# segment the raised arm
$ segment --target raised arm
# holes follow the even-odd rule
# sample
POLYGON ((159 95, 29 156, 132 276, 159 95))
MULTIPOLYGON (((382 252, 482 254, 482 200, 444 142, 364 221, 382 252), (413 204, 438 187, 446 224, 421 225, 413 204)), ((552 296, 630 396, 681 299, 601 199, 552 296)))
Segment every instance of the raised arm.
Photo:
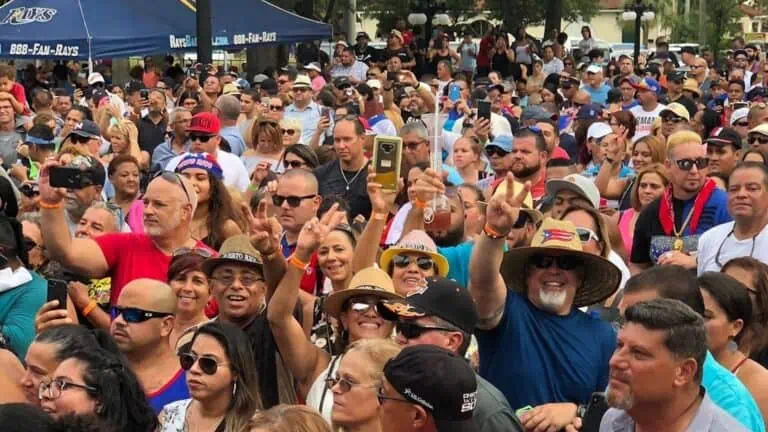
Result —
POLYGON ((402 180, 398 178, 398 191, 386 191, 382 189, 382 185, 375 182, 375 169, 371 163, 368 170, 367 189, 369 198, 372 205, 372 212, 369 220, 357 243, 355 250, 352 267, 354 273, 364 268, 369 267, 375 264, 378 252, 381 237, 386 227, 387 222, 387 218, 394 206, 394 201, 400 189, 402 189, 402 180))
POLYGON ((601 166, 595 181, 598 190, 602 196, 611 199, 616 199, 620 198, 629 181, 618 178, 623 161, 625 157, 626 139, 626 131, 625 136, 621 137, 615 135, 607 136, 604 140, 608 140, 607 144, 607 156, 604 163, 601 166))
POLYGON ((519 209, 530 189, 530 183, 526 183, 518 195, 514 195, 514 182, 512 174, 508 172, 507 179, 507 191, 505 196, 495 196, 489 202, 486 214, 486 226, 476 242, 470 260, 470 278, 469 289, 477 308, 479 317, 478 328, 486 330, 495 328, 500 322, 502 317, 507 294, 507 289, 499 271, 503 257, 503 249, 506 236, 512 228, 519 215, 519 209))
POLYGON ((60 164, 56 161, 46 163, 43 167, 38 181, 40 190, 40 204, 42 217, 41 230, 48 252, 51 258, 60 262, 67 268, 75 270, 91 278, 97 278, 104 277, 109 271, 108 263, 101 249, 93 239, 73 239, 70 235, 63 207, 63 200, 66 193, 65 189, 51 187, 49 169, 60 164))
POLYGON ((248 231, 249 237, 253 247, 262 254, 265 283, 267 287, 267 299, 271 298, 280 282, 284 277, 286 269, 286 264, 280 248, 280 236, 283 229, 275 217, 268 217, 268 206, 272 204, 268 196, 260 201, 255 216, 251 211, 247 204, 243 202, 242 209, 243 213, 247 215, 249 224, 248 231))

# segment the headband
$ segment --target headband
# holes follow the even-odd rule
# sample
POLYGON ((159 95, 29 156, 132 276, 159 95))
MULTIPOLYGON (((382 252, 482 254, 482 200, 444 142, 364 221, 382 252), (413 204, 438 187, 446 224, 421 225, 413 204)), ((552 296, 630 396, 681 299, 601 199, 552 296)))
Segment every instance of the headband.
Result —
POLYGON ((176 172, 180 173, 189 168, 197 168, 205 170, 219 180, 222 180, 223 176, 223 170, 214 157, 206 153, 201 153, 199 154, 188 154, 180 161, 175 170, 176 172))

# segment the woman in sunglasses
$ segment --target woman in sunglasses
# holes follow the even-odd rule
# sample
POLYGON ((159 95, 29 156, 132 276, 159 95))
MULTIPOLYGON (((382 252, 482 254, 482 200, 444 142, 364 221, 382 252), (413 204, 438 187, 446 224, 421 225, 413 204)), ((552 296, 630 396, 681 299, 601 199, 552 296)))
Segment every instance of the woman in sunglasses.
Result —
POLYGON ((279 122, 280 130, 282 137, 282 141, 283 147, 287 148, 289 146, 294 145, 299 143, 301 137, 302 131, 301 123, 297 119, 293 118, 285 118, 279 122))
POLYGON ((293 169, 304 168, 304 169, 313 170, 320 165, 319 162, 318 157, 313 149, 309 146, 302 144, 295 144, 286 147, 283 156, 282 163, 283 167, 286 172, 293 169))
POLYGON ((211 293, 211 287, 207 276, 202 269, 203 262, 212 255, 209 251, 202 249, 194 249, 184 248, 174 252, 168 271, 168 283, 177 299, 177 304, 174 325, 170 338, 171 346, 176 346, 181 336, 189 333, 207 320, 206 309, 211 293))
POLYGON ((190 181, 197 194, 197 206, 191 224, 192 237, 201 241, 215 250, 219 249, 224 240, 232 236, 240 234, 244 231, 246 224, 241 213, 235 208, 232 199, 223 182, 223 170, 216 160, 209 155, 204 153, 186 155, 176 167, 176 171, 190 181))
POLYGON ((282 135, 278 121, 264 118, 262 118, 253 124, 252 133, 252 142, 254 146, 246 150, 243 154, 241 158, 249 174, 254 172, 257 168, 267 171, 279 172, 283 171, 280 161, 282 157, 284 148, 282 135))
POLYGON ((107 164, 115 157, 119 155, 129 155, 134 157, 139 163, 140 169, 145 170, 149 167, 150 157, 149 153, 140 149, 138 142, 138 130, 133 122, 129 120, 122 120, 117 123, 112 125, 107 129, 107 133, 111 146, 111 153, 102 158, 102 162, 107 164))
MULTIPOLYGON (((285 273, 270 301, 267 310, 267 317, 280 352, 294 378, 298 383, 297 388, 309 405, 317 409, 329 420, 333 405, 333 394, 325 384, 326 377, 332 376, 339 365, 340 354, 348 343, 362 339, 391 337, 393 329, 393 323, 384 319, 378 311, 378 303, 383 300, 403 298, 396 294, 390 278, 381 270, 371 267, 362 270, 353 277, 346 288, 337 282, 338 290, 331 293, 322 303, 325 313, 338 322, 341 332, 339 350, 332 350, 333 356, 325 348, 330 342, 326 339, 310 340, 300 322, 292 315, 299 296, 299 284, 311 256, 320 246, 332 241, 336 233, 331 230, 343 216, 334 205, 320 220, 314 218, 305 224, 300 233, 294 254, 289 258, 285 273)), ((349 272, 340 268, 339 263, 333 266, 326 265, 326 270, 333 273, 331 280, 338 279, 336 272, 349 272)), ((349 255, 346 259, 351 260, 351 250, 349 255)))
POLYGON ((136 376, 130 369, 112 341, 104 334, 99 344, 75 351, 62 361, 51 375, 52 379, 41 382, 38 390, 42 409, 55 417, 65 416, 71 414, 96 416, 108 429, 124 431, 151 432, 156 430, 158 423, 155 415, 136 376))
POLYGON ((160 414, 160 426, 157 432, 174 432, 184 430, 242 432, 248 431, 249 421, 256 412, 263 408, 259 389, 258 378, 254 367, 255 361, 246 335, 238 327, 222 322, 210 322, 198 328, 195 332, 188 350, 179 353, 180 366, 185 370, 191 398, 174 402, 167 405, 160 414))

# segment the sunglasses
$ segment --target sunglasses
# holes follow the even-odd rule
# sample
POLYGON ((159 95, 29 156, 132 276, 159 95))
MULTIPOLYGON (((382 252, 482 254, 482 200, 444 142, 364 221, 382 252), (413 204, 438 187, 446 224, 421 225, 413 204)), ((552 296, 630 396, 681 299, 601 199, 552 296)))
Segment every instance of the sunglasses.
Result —
MULTIPOLYGON (((327 388, 331 391, 337 384, 342 393, 346 393, 352 390, 353 387, 360 386, 360 384, 352 382, 344 378, 337 377, 333 377, 329 376, 325 380, 327 388)), ((377 386, 366 386, 362 388, 373 388, 377 386)))
POLYGON ((295 129, 281 129, 281 131, 282 135, 293 136, 295 135, 296 131, 295 129))
POLYGON ((532 266, 538 269, 547 269, 555 265, 562 270, 573 270, 584 265, 583 261, 577 257, 565 255, 554 256, 550 255, 537 254, 530 257, 528 262, 532 266))
POLYGON ((273 204, 278 207, 282 206, 283 203, 287 201, 289 207, 296 208, 300 205, 302 200, 313 198, 317 196, 315 193, 310 195, 302 196, 288 196, 274 195, 272 198, 273 204))
POLYGON ((397 321, 395 325, 396 332, 404 337, 409 340, 419 338, 424 334, 431 331, 457 331, 455 330, 446 328, 438 327, 432 327, 422 326, 414 322, 404 321, 397 321))
POLYGON ((219 363, 216 359, 209 357, 201 356, 191 353, 179 353, 179 359, 181 368, 186 371, 190 370, 195 363, 197 362, 202 372, 208 375, 215 375, 219 366, 226 366, 228 363, 219 363))
POLYGON ((767 144, 768 144, 768 137, 759 135, 752 135, 748 137, 748 143, 751 144, 758 143, 762 145, 767 144))
POLYGON ((150 311, 138 308, 125 308, 117 306, 113 306, 110 310, 110 316, 113 321, 122 315, 123 319, 128 323, 142 323, 150 319, 161 318, 174 315, 173 313, 160 312, 150 311))
POLYGON ((85 137, 78 135, 74 135, 71 137, 71 141, 76 144, 84 144, 89 142, 91 138, 89 137, 85 137))
POLYGON ((425 256, 420 256, 416 257, 405 255, 396 255, 393 259, 393 263, 396 267, 400 268, 404 268, 409 266, 415 258, 416 265, 422 270, 428 270, 434 268, 434 261, 431 257, 425 256))
MULTIPOLYGON (((737 126, 744 127, 748 127, 749 124, 748 121, 738 121, 740 122, 736 122, 732 125, 737 126)), ((766 138, 766 142, 768 142, 768 138, 766 138)))
POLYGON ((42 247, 29 237, 24 237, 23 240, 24 247, 27 252, 39 247, 42 248, 42 247))
POLYGON ((277 121, 264 119, 258 122, 259 127, 263 127, 267 125, 270 125, 274 127, 278 125, 277 121))
POLYGON ((206 259, 211 257, 212 253, 210 250, 202 248, 196 248, 183 247, 177 249, 173 251, 173 257, 190 254, 194 254, 206 259))
POLYGON ((706 168, 709 164, 709 159, 701 157, 694 159, 688 158, 676 160, 674 161, 678 167, 680 169, 684 171, 690 171, 694 165, 700 170, 706 168))
POLYGON ((284 168, 288 169, 289 167, 293 169, 297 169, 302 167, 304 164, 303 162, 294 160, 293 161, 283 160, 283 164, 284 168))
POLYGON ((355 312, 360 314, 364 314, 368 313, 372 308, 376 313, 377 315, 381 315, 379 308, 379 302, 372 303, 361 301, 352 301, 345 309, 349 311, 355 312))
POLYGON ((414 151, 419 148, 418 147, 422 145, 424 143, 421 141, 417 142, 410 142, 406 143, 404 142, 403 144, 406 149, 410 151, 414 151))
POLYGON ((663 116, 662 119, 663 122, 672 123, 676 123, 674 124, 680 123, 686 121, 686 120, 680 117, 676 116, 663 116))
POLYGON ((488 157, 493 157, 494 155, 500 157, 504 157, 509 153, 500 148, 499 148, 495 146, 491 146, 487 148, 486 147, 485 152, 488 157))
POLYGON ((196 134, 192 133, 194 134, 189 134, 189 137, 188 137, 190 141, 199 141, 202 143, 206 143, 210 141, 210 139, 214 136, 210 135, 204 135, 196 134))
POLYGON ((283 110, 283 106, 281 104, 280 106, 276 105, 269 105, 269 110, 272 112, 279 112, 283 110))
POLYGON ((589 229, 585 228, 576 228, 577 235, 582 243, 586 243, 592 240, 599 242, 599 238, 595 232, 589 229))

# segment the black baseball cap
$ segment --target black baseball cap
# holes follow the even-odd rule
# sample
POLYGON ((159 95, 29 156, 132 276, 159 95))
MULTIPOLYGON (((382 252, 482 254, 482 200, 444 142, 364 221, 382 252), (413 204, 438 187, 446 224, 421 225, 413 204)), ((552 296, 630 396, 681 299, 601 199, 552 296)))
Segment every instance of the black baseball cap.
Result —
POLYGON ((740 136, 734 129, 718 127, 714 129, 706 140, 706 143, 709 144, 720 147, 727 145, 731 145, 736 149, 741 149, 742 145, 742 141, 740 136))
POLYGON ((260 85, 260 89, 265 91, 266 92, 271 96, 277 95, 278 89, 277 83, 274 79, 270 78, 266 78, 268 79, 263 80, 260 85))
POLYGON ((681 83, 685 80, 686 76, 686 72, 682 71, 673 71, 668 74, 668 79, 669 81, 673 81, 681 83))
POLYGON ((388 361, 384 368, 384 376, 393 388, 407 400, 424 408, 433 418, 439 432, 478 432, 477 427, 473 418, 473 413, 477 403, 477 380, 474 372, 467 361, 453 353, 433 345, 406 346, 395 358, 388 361))
POLYGON ((468 291, 453 280, 438 276, 426 278, 426 284, 421 288, 408 294, 404 300, 391 300, 383 303, 382 316, 386 319, 394 321, 400 317, 408 319, 435 316, 452 324, 467 333, 472 334, 477 324, 478 316, 473 300, 468 291))
POLYGON ((683 46, 681 49, 681 53, 687 53, 695 55, 696 53, 696 51, 694 47, 690 46, 683 46))

